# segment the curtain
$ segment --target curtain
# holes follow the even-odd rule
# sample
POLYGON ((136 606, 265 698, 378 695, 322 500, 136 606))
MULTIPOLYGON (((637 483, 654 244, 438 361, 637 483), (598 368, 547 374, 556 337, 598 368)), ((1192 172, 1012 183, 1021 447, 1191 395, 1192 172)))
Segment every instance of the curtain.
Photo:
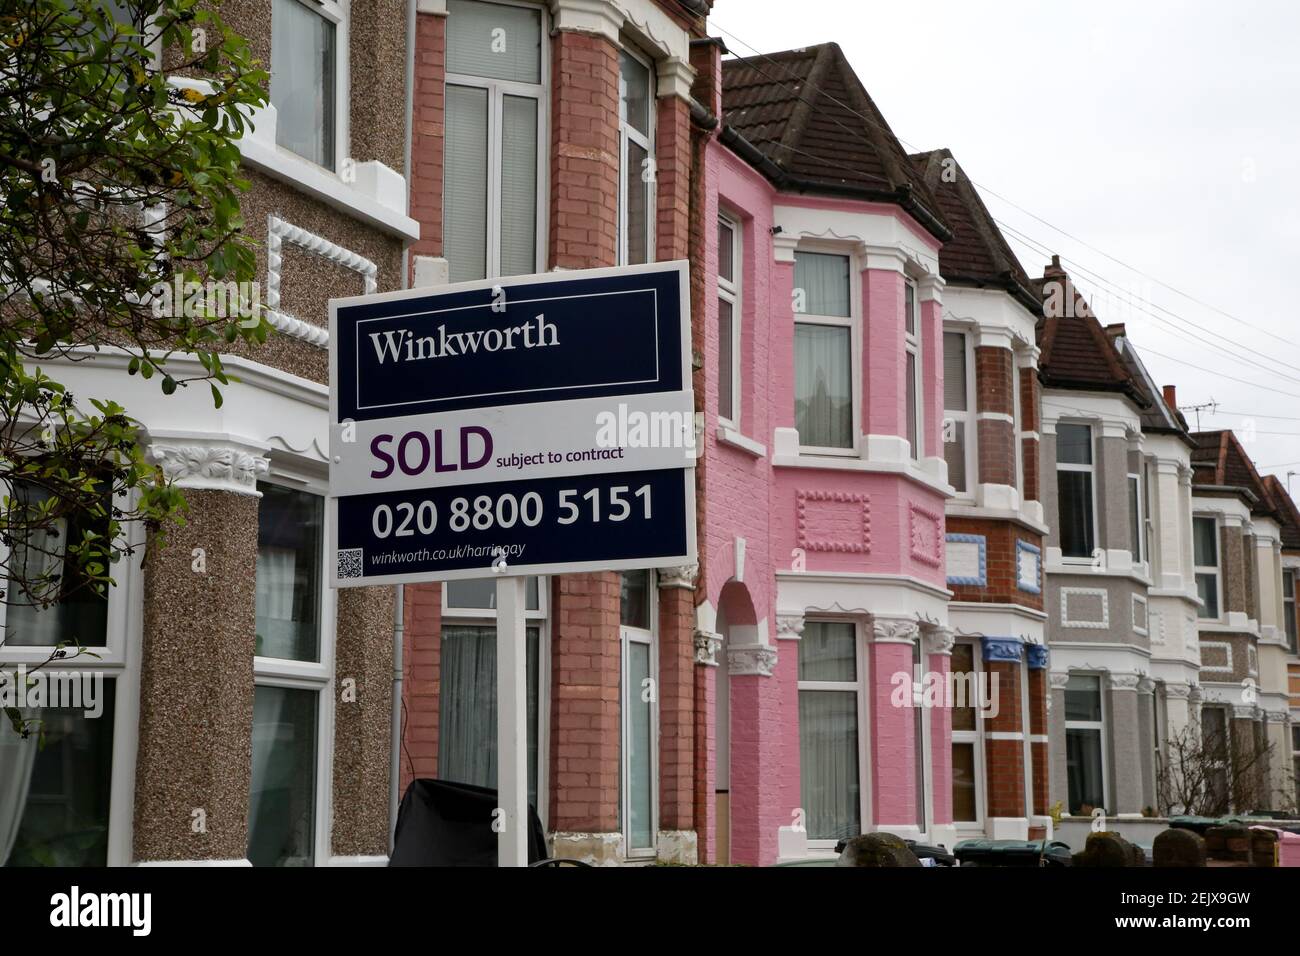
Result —
POLYGON ((294 613, 294 600, 297 576, 296 551, 290 548, 264 546, 258 549, 256 571, 256 630, 258 641, 255 653, 259 656, 286 659, 298 659, 297 649, 298 625, 294 613))
POLYGON ((851 691, 818 691, 800 690, 799 695, 801 794, 807 832, 809 839, 842 839, 860 834, 860 792, 858 758, 857 695, 851 691))
POLYGON ((0 716, 4 722, 0 727, 0 866, 6 865, 15 843, 23 820, 32 773, 37 753, 38 738, 34 735, 24 740, 13 731, 6 718, 0 716))
POLYGON ((444 199, 444 230, 445 254, 450 264, 450 277, 453 282, 486 278, 488 167, 488 90, 448 84, 445 89, 444 199))
POLYGON ((827 447, 852 447, 852 417, 850 331, 847 327, 818 325, 799 323, 795 327, 795 417, 801 443, 805 445, 827 447))
POLYGON ((734 394, 734 369, 735 361, 733 355, 734 333, 733 323, 734 319, 732 302, 726 299, 718 298, 718 335, 719 339, 718 354, 719 383, 718 390, 718 415, 734 422, 736 418, 733 406, 734 394))
POLYGON ((533 98, 507 95, 503 97, 501 216, 501 275, 531 274, 536 271, 538 101, 533 98))
MULTIPOLYGON (((497 786, 497 743, 496 634, 494 626, 444 624, 440 664, 441 674, 438 775, 440 779, 488 787, 497 786)), ((527 630, 527 734, 529 798, 534 809, 537 805, 538 738, 537 725, 539 694, 538 671, 539 630, 531 626, 527 630)))
POLYGON ((646 176, 648 153, 646 149, 629 138, 627 142, 626 165, 623 174, 626 184, 627 213, 626 217, 627 239, 627 264, 642 264, 650 261, 650 251, 648 243, 647 230, 650 214, 649 203, 650 191, 646 176))
POLYGON ((795 258, 794 289, 803 293, 804 307, 801 311, 811 315, 847 317, 851 315, 850 296, 849 258, 845 256, 816 253, 797 252, 795 258))

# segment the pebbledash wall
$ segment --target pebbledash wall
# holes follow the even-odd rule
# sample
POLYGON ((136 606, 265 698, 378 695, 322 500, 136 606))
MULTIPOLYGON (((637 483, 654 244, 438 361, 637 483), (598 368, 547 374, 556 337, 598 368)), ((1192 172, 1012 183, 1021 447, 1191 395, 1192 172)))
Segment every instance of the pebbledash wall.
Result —
MULTIPOLYGON (((691 254, 691 40, 703 35, 702 4, 635 0, 554 0, 549 2, 422 0, 417 4, 410 211, 422 229, 413 271, 416 283, 682 259, 691 254)), ((530 604, 530 736, 533 800, 556 854, 609 865, 631 860, 698 861, 696 810, 697 697, 702 692, 693 626, 696 567, 656 572, 566 575, 539 582, 530 604)), ((436 776, 495 786, 494 616, 490 584, 412 585, 405 588, 404 713, 401 780, 436 776)))
MULTIPOLYGON (((305 3, 300 0, 225 0, 221 14, 271 72, 271 101, 240 145, 250 189, 242 202, 246 228, 259 242, 257 279, 275 333, 263 348, 234 348, 224 363, 234 377, 218 410, 205 389, 185 389, 161 399, 153 383, 127 376, 125 360, 108 349, 59 366, 57 374, 76 395, 113 397, 143 422, 142 444, 186 493, 188 522, 170 533, 167 547, 117 568, 98 657, 70 662, 67 671, 101 671, 112 690, 111 704, 99 720, 48 712, 51 745, 38 753, 11 738, 0 743, 8 784, 25 781, 17 800, 5 800, 0 862, 324 865, 341 862, 384 862, 387 852, 393 591, 385 588, 333 592, 325 586, 328 298, 401 287, 404 247, 419 234, 405 207, 405 116, 405 84, 407 5, 399 0, 305 3), (312 84, 310 39, 333 34, 337 56, 330 90, 312 84), (321 100, 335 103, 333 113, 310 114, 321 100)), ((42 660, 72 624, 61 606, 37 614, 9 605, 10 634, 25 633, 1 652, 5 665, 42 660)), ((173 358, 167 365, 177 379, 199 366, 173 358)))

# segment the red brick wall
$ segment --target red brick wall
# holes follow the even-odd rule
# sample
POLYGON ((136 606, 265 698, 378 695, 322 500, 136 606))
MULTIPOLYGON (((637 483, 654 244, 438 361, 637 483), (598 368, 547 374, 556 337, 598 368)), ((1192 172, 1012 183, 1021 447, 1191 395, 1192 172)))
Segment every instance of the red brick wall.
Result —
POLYGON ((976 412, 989 412, 1009 415, 1013 414, 1012 386, 1013 355, 1010 349, 983 346, 975 348, 976 383, 977 395, 976 412))
MULTIPOLYGON (((1021 430, 1039 433, 1041 425, 1041 389, 1036 369, 1020 369, 1019 380, 1021 411, 1021 430)), ((1022 499, 1028 501, 1040 501, 1040 441, 1035 438, 1022 439, 1023 482, 1022 499)))
POLYGON ((1044 607, 1042 595, 1022 590, 1017 586, 1017 541, 1023 541, 1041 549, 1041 538, 1026 529, 1006 521, 990 519, 977 519, 950 515, 946 516, 946 532, 979 535, 986 538, 986 588, 967 585, 948 585, 954 593, 953 601, 988 603, 1009 603, 1040 610, 1044 607))
POLYGON ((403 739, 400 767, 400 782, 402 794, 413 778, 437 778, 439 697, 440 693, 441 584, 405 585, 403 613, 404 630, 403 653, 403 739))
MULTIPOLYGON (((1029 720, 1031 736, 1046 736, 1048 732, 1047 722, 1048 678, 1048 669, 1030 669, 1028 673, 1029 720)), ((1032 742, 1031 747, 1031 790, 1033 802, 1033 813, 1045 816, 1048 812, 1049 781, 1048 746, 1047 742, 1032 742)))
POLYGON ((693 828, 694 818, 694 695, 693 591, 681 588, 660 588, 659 593, 659 691, 658 695, 660 735, 659 748, 659 828, 671 830, 688 830, 693 828))
POLYGON ((685 259, 689 254, 690 178, 692 162, 689 106, 678 97, 671 96, 658 99, 656 147, 657 159, 657 259, 664 262, 685 259))
POLYGON ((412 171, 410 185, 410 215, 421 224, 421 239, 411 246, 412 255, 441 256, 443 251, 442 215, 444 141, 446 17, 421 14, 417 15, 412 124, 412 171))
MULTIPOLYGON (((1025 788, 1022 740, 986 739, 987 778, 988 804, 986 812, 989 817, 1020 817, 1025 815, 1025 788)), ((1022 733, 1022 712, 1019 680, 1021 664, 995 661, 985 663, 991 679, 995 673, 998 677, 997 697, 999 708, 997 716, 987 723, 986 729, 995 732, 1022 733)))
POLYGON ((619 57, 617 47, 602 37, 565 31, 556 34, 553 40, 552 89, 552 134, 550 248, 551 265, 574 269, 613 265, 616 261, 619 155, 619 57))
POLYGON ((619 634, 620 582, 617 573, 593 573, 553 578, 551 733, 550 830, 570 832, 617 832, 620 762, 620 649, 619 634))

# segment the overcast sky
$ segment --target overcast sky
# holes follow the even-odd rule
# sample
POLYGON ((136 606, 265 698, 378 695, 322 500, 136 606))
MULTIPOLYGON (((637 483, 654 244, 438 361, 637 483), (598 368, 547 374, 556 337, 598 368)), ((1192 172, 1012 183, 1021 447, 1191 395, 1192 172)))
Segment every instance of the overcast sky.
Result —
MULTIPOLYGON (((938 0, 922 5, 851 0, 716 0, 710 27, 738 54, 766 53, 834 40, 840 44, 872 97, 909 151, 947 146, 977 184, 995 218, 1061 256, 1104 322, 1124 322, 1158 384, 1176 384, 1179 406, 1218 401, 1218 414, 1201 413, 1201 428, 1234 428, 1262 472, 1276 473, 1300 497, 1300 321, 1289 299, 1300 261, 1300 3, 1239 0, 1230 5, 1139 0, 997 0, 938 0), (1046 225, 990 194, 989 189, 1052 225, 1046 225), (1116 288, 1110 294, 1080 266, 1116 288)), ((1004 230, 1030 276, 1040 276, 1048 256, 1030 250, 1004 230)))

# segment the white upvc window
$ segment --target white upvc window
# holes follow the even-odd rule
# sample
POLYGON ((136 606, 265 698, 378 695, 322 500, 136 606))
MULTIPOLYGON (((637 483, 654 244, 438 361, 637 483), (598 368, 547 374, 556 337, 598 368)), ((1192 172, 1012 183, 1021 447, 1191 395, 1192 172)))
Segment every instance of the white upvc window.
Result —
POLYGON ((254 866, 310 866, 327 864, 330 855, 331 775, 334 728, 334 673, 335 593, 326 583, 324 548, 329 536, 323 484, 274 473, 270 481, 258 483, 258 542, 255 597, 254 695, 248 841, 248 859, 254 866))
POLYGON ((798 647, 798 684, 801 791, 801 809, 810 849, 832 849, 838 841, 860 835, 869 816, 866 774, 868 765, 865 702, 865 658, 858 623, 844 620, 807 620, 798 647))
POLYGON ((1071 672, 1064 693, 1065 712, 1068 812, 1075 815, 1089 815, 1093 809, 1105 809, 1109 790, 1102 680, 1100 675, 1071 672))
POLYGON ((919 312, 919 302, 915 283, 910 279, 905 279, 905 312, 904 316, 905 368, 906 437, 909 443, 911 460, 920 460, 924 451, 922 445, 924 437, 921 355, 921 322, 919 312))
POLYGON ((1058 497, 1058 536, 1063 558, 1092 560, 1097 546, 1096 508, 1093 442, 1093 428, 1087 424, 1058 422, 1056 426, 1056 458, 1058 497))
POLYGON ((1202 707, 1200 715, 1201 731, 1201 748, 1204 759, 1206 783, 1212 812, 1227 813, 1231 806, 1232 796, 1230 782, 1230 770, 1232 763, 1233 743, 1230 731, 1229 711, 1226 707, 1208 705, 1202 707))
POLYGON ((1300 725, 1292 724, 1291 729, 1291 738, 1295 791, 1295 796, 1297 803, 1300 803, 1300 725))
POLYGON ((1133 564, 1138 565, 1148 560, 1145 529, 1146 525, 1146 505, 1143 476, 1140 463, 1139 470, 1127 474, 1128 511, 1130 534, 1130 551, 1133 564))
POLYGON ((953 819, 956 828, 983 831, 987 800, 984 739, 984 717, 979 694, 984 678, 984 665, 978 644, 962 639, 953 645, 950 668, 955 687, 963 691, 957 699, 963 705, 951 707, 951 776, 953 819))
MULTIPOLYGON (((1022 505, 1024 500, 1024 446, 1022 438, 1023 418, 1021 388, 1022 377, 1027 371, 1018 365, 1013 351, 1011 375, 1012 383, 1012 446, 1015 463, 1015 484, 1022 505)), ((1031 370, 1027 374, 1035 374, 1031 370)))
MULTIPOLYGON (((122 558, 111 570, 116 583, 100 596, 84 585, 66 554, 67 543, 79 535, 78 523, 63 521, 55 533, 37 532, 6 555, 9 568, 25 567, 24 580, 42 579, 58 587, 59 599, 48 607, 13 581, 0 581, 0 675, 6 675, 5 695, 17 693, 16 677, 45 663, 58 644, 87 647, 89 652, 39 669, 46 691, 73 695, 51 703, 75 705, 21 708, 23 718, 39 722, 44 747, 37 732, 23 740, 0 712, 0 866, 125 866, 131 862, 136 738, 138 725, 139 637, 142 629, 143 535, 137 525, 127 530, 137 553, 122 558)), ((0 486, 0 493, 36 503, 46 495, 34 486, 0 486)), ((129 511, 132 498, 120 495, 113 505, 129 511)))
POLYGON ((944 359, 944 418, 943 429, 944 455, 947 462, 949 483, 961 496, 973 496, 978 481, 977 468, 977 428, 975 422, 976 403, 974 350, 972 336, 960 330, 946 330, 943 337, 944 359))
POLYGON ((270 101, 276 111, 276 144, 332 172, 338 172, 348 155, 348 21, 350 0, 272 0, 272 43, 270 101))
POLYGON ((1293 655, 1298 654, 1297 635, 1296 569, 1284 568, 1282 572, 1283 592, 1283 610, 1284 626, 1289 652, 1293 655))
POLYGON ((1218 620, 1222 615, 1222 585, 1219 554, 1219 526, 1217 518, 1211 515, 1195 515, 1193 520, 1194 568, 1198 594, 1204 604, 1198 613, 1201 618, 1218 620))
POLYGON ((620 605, 622 749, 620 788, 620 813, 626 858, 653 858, 657 852, 659 775, 658 770, 659 724, 658 689, 658 602, 656 574, 652 571, 637 570, 622 572, 620 605))
POLYGON ((453 282, 534 273, 545 269, 545 193, 547 126, 546 109, 548 57, 544 11, 535 5, 479 0, 447 0, 443 224, 444 252, 453 282))
POLYGON ((644 264, 655 260, 655 235, 656 231, 655 196, 656 166, 654 140, 655 108, 655 72, 650 64, 638 54, 624 48, 620 53, 620 164, 618 228, 620 265, 644 264))
POLYGON ((741 416, 741 340, 743 276, 742 233, 739 222, 726 214, 720 214, 718 224, 718 337, 718 417, 721 422, 739 429, 741 416))
POLYGON ((808 245, 795 253, 793 301, 794 312, 795 422, 803 454, 850 455, 855 453, 860 400, 858 283, 852 256, 824 247, 808 245))
POLYGON ((914 783, 916 823, 919 833, 927 833, 929 821, 933 818, 932 793, 927 785, 928 771, 931 761, 930 731, 931 727, 929 708, 925 706, 924 694, 925 678, 928 667, 928 661, 923 646, 925 638, 919 634, 912 644, 913 660, 912 700, 914 743, 914 783))
MULTIPOLYGON (((476 579, 446 582, 443 586, 441 625, 438 778, 494 789, 497 785, 496 579, 476 579)), ((547 769, 550 668, 547 578, 529 577, 526 582, 525 600, 527 712, 526 719, 528 798, 544 825, 547 818, 547 769)))

